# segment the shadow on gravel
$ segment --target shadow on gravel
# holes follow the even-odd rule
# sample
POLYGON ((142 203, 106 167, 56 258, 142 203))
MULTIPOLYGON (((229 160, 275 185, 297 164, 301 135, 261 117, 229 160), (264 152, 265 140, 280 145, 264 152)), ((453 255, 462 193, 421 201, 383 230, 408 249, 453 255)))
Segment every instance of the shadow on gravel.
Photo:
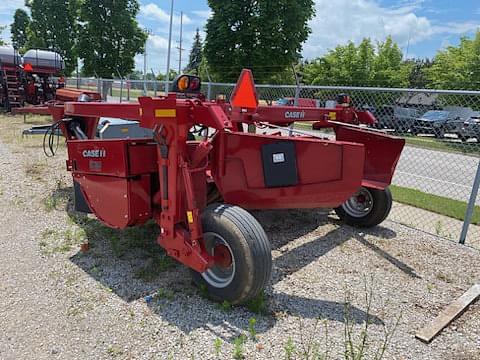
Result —
POLYGON ((355 233, 355 239, 365 246, 372 250, 377 254, 389 262, 403 272, 412 278, 416 278, 420 279, 421 277, 416 273, 414 269, 397 258, 393 256, 381 248, 365 239, 364 235, 361 233, 355 233))
POLYGON ((328 214, 330 210, 306 209, 294 209, 290 210, 275 210, 251 211, 252 215, 258 220, 264 229, 270 241, 272 249, 278 249, 292 241, 313 231, 320 226, 329 223, 328 214))
MULTIPOLYGON (((275 312, 287 312, 303 318, 316 318, 345 323, 345 303, 335 302, 274 292, 267 295, 267 315, 254 314, 244 307, 225 308, 221 305, 204 298, 192 284, 187 269, 171 260, 155 242, 158 232, 157 226, 153 223, 123 230, 111 229, 95 219, 73 211, 72 188, 59 188, 51 196, 67 199, 65 208, 71 221, 84 230, 90 247, 86 253, 78 252, 69 259, 108 291, 112 292, 125 301, 129 302, 144 298, 153 314, 168 322, 187 334, 197 329, 204 328, 226 341, 233 342, 237 337, 246 332, 249 326, 249 319, 253 317, 257 318, 256 331, 260 334, 266 332, 276 324, 276 318, 271 315, 275 312)), ((264 227, 272 242, 272 248, 279 249, 290 241, 309 233, 322 225, 332 221, 326 212, 308 210, 292 210, 290 211, 267 211, 254 213, 264 227)), ((274 262, 273 283, 280 281, 283 277, 300 269, 352 237, 355 230, 348 227, 338 227, 326 235, 284 253, 274 262)), ((361 324, 368 319, 375 324, 383 324, 383 320, 355 307, 350 308, 351 321, 361 324)))
MULTIPOLYGON (((315 299, 296 296, 283 293, 274 293, 274 300, 282 305, 283 310, 300 317, 305 318, 320 318, 318 319, 340 322, 345 322, 345 308, 346 304, 342 302, 337 302, 315 299)), ((349 314, 350 318, 349 321, 355 323, 360 324, 364 323, 368 319, 370 323, 377 325, 384 325, 384 322, 378 317, 371 314, 367 314, 365 311, 350 305, 349 314)))

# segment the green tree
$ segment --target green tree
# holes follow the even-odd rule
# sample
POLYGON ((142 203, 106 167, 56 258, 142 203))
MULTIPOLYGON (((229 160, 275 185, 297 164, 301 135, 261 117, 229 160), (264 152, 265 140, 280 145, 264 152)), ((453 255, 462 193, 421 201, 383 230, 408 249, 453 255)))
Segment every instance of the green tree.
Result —
POLYGON ((78 31, 77 13, 78 11, 78 0, 26 0, 26 6, 30 8, 31 16, 31 20, 28 29, 28 38, 25 47, 34 48, 46 48, 60 53, 65 61, 67 74, 71 73, 75 68, 77 63, 76 42, 78 31))
POLYGON ((197 28, 189 58, 189 62, 184 71, 198 75, 203 56, 203 46, 199 31, 199 29, 197 28))
POLYGON ((433 64, 430 68, 426 70, 427 76, 431 82, 433 87, 441 89, 455 89, 478 90, 480 87, 480 31, 478 31, 473 39, 469 39, 465 37, 461 39, 459 46, 450 46, 444 50, 439 51, 433 60, 433 64))
POLYGON ((204 52, 208 62, 212 75, 220 81, 236 81, 242 68, 247 67, 252 69, 257 80, 261 82, 267 81, 276 75, 283 72, 293 64, 298 62, 303 45, 311 31, 307 23, 314 16, 314 0, 300 0, 296 1, 284 0, 273 1, 269 0, 209 0, 208 2, 213 14, 207 22, 204 52))
POLYGON ((129 74, 128 78, 132 80, 139 80, 143 79, 143 72, 139 70, 134 70, 129 74))
POLYGON ((22 9, 17 9, 14 14, 14 21, 11 25, 12 42, 17 49, 26 50, 25 46, 27 43, 28 37, 28 28, 30 24, 30 18, 26 11, 22 9))
MULTIPOLYGON (((178 72, 173 69, 170 69, 169 74, 169 79, 170 81, 174 79, 179 75, 178 72)), ((166 75, 162 73, 160 74, 158 74, 156 78, 157 80, 162 81, 166 80, 166 75)))
POLYGON ((405 61, 405 65, 410 66, 411 70, 408 79, 408 87, 411 88, 417 88, 417 89, 430 87, 430 82, 427 76, 427 72, 430 67, 431 69, 432 63, 431 59, 412 59, 405 61))
POLYGON ((349 42, 346 46, 339 45, 324 56, 313 61, 309 64, 305 66, 305 81, 310 84, 364 86, 371 84, 374 76, 375 58, 375 49, 370 39, 364 39, 357 48, 353 42, 349 42))
MULTIPOLYGON (((6 28, 6 26, 0 26, 0 34, 4 33, 3 32, 6 28)), ((0 46, 1 46, 6 44, 4 40, 0 37, 0 46)))
POLYGON ((377 43, 377 55, 374 64, 374 83, 379 86, 388 87, 403 87, 407 85, 408 81, 408 76, 411 70, 409 66, 402 61, 403 55, 397 43, 396 44, 390 36, 382 43, 377 43))
POLYGON ((136 16, 139 10, 139 3, 135 0, 83 0, 80 7, 80 20, 82 24, 79 38, 78 53, 83 60, 85 73, 89 75, 96 74, 101 77, 110 78, 117 76, 117 71, 124 76, 132 72, 134 65, 134 59, 135 55, 143 52, 147 36, 146 32, 141 29, 137 23, 136 16))
POLYGON ((305 80, 306 84, 323 85, 375 86, 392 87, 402 87, 407 86, 411 65, 405 64, 402 60, 403 55, 397 44, 389 37, 383 42, 378 42, 375 47, 370 39, 364 39, 357 47, 352 41, 345 45, 340 45, 335 48, 322 57, 316 59, 304 66, 305 80))

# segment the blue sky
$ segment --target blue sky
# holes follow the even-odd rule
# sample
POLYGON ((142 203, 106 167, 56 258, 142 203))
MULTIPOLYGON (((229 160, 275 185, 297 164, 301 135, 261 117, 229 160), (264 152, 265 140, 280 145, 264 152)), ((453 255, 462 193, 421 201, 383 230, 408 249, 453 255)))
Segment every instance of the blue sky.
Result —
MULTIPOLYGON (((461 36, 472 36, 480 26, 480 1, 474 0, 315 0, 316 16, 311 22, 312 33, 304 46, 303 56, 310 59, 321 55, 338 44, 351 40, 357 43, 364 37, 369 37, 373 40, 382 40, 388 35, 392 35, 406 53, 408 48, 408 57, 433 57, 438 49, 457 44, 461 36)), ((141 26, 152 31, 148 43, 148 69, 152 68, 156 72, 166 72, 166 51, 168 43, 168 28, 170 0, 140 0, 141 10, 137 18, 141 26)), ((196 27, 200 28, 204 37, 203 28, 210 13, 206 0, 175 0, 175 12, 171 62, 172 68, 178 68, 178 49, 180 11, 184 11, 184 43, 182 47, 186 49, 183 56, 183 67, 186 62, 196 27)), ((24 0, 0 0, 0 25, 10 24, 16 8, 24 6, 24 0)), ((144 58, 140 55, 136 57, 137 68, 142 68, 144 58)), ((8 28, 1 36, 8 41, 10 36, 8 28)))

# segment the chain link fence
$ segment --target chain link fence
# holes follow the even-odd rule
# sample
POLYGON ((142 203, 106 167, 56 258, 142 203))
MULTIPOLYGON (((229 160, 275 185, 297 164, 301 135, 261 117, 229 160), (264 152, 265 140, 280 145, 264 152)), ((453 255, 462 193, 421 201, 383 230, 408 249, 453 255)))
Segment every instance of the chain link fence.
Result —
MULTIPOLYGON (((390 216, 390 220, 455 241, 459 240, 466 221, 467 207, 471 197, 475 205, 466 243, 480 249, 480 206, 480 201, 472 191, 479 165, 480 147, 480 91, 456 91, 343 87, 270 85, 256 85, 260 104, 274 106, 277 102, 294 105, 296 93, 301 106, 334 106, 338 95, 344 93, 350 96, 355 107, 371 111, 378 119, 375 129, 406 138, 407 145, 401 156, 393 182, 392 190, 395 202, 390 216)), ((79 79, 67 79, 67 86, 96 90, 107 95, 107 101, 131 101, 145 94, 151 96, 164 95, 166 82, 154 81, 79 79)), ((229 100, 235 84, 203 83, 202 90, 209 100, 222 96, 229 100)), ((304 131, 318 132, 308 130, 309 124, 296 123, 304 131)))

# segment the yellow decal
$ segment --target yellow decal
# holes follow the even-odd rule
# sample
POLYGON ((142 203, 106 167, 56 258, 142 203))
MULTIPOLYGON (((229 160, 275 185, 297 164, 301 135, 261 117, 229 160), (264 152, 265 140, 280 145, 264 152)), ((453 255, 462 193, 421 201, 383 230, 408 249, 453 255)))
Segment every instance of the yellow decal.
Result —
POLYGON ((128 133, 129 131, 129 129, 127 128, 122 128, 121 131, 123 133, 128 133))
POLYGON ((189 224, 192 224, 193 222, 193 215, 192 211, 187 211, 187 219, 189 224))
POLYGON ((176 117, 176 109, 155 109, 155 117, 159 118, 164 117, 168 118, 172 118, 176 117))
POLYGON ((330 120, 336 120, 336 114, 337 116, 336 112, 330 112, 329 115, 330 120))

